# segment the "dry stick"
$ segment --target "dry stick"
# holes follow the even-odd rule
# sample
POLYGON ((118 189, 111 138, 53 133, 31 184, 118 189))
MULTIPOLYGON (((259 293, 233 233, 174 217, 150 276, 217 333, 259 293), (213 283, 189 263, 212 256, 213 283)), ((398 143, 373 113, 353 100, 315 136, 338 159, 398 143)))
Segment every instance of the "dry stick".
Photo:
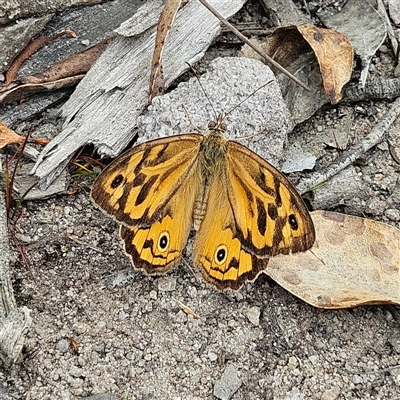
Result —
POLYGON ((392 99, 396 98, 400 96, 400 78, 387 78, 389 79, 384 79, 368 82, 364 87, 360 87, 358 84, 350 85, 345 89, 345 96, 344 100, 355 101, 375 99, 392 99))
POLYGON ((182 5, 187 3, 187 0, 167 0, 164 6, 158 21, 156 39, 151 68, 148 103, 150 104, 155 96, 165 93, 165 86, 163 73, 162 58, 163 50, 173 22, 178 11, 182 5))
POLYGON ((310 88, 293 75, 274 60, 255 46, 243 35, 234 27, 216 10, 211 6, 204 0, 198 0, 204 6, 212 13, 239 38, 265 59, 265 60, 287 76, 298 84, 306 90, 310 92, 310 88))
POLYGON ((345 153, 340 156, 332 163, 326 167, 309 175, 309 176, 301 181, 299 185, 296 186, 297 190, 302 194, 309 191, 316 186, 326 181, 351 164, 358 158, 373 147, 381 142, 389 129, 400 113, 400 97, 393 102, 391 107, 385 115, 383 119, 374 126, 368 135, 345 153))

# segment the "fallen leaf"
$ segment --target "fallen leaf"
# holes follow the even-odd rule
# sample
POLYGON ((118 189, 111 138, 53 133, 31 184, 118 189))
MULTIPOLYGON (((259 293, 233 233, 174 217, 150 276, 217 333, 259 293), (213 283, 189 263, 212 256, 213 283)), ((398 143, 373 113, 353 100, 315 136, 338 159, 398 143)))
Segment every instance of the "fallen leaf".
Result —
POLYGON ((52 91, 62 88, 66 88, 75 85, 84 77, 86 73, 114 38, 115 37, 111 37, 79 53, 75 54, 68 58, 52 65, 44 71, 27 77, 21 78, 20 83, 13 82, 7 85, 0 86, 0 103, 9 104, 21 100, 27 96, 41 92, 52 91))
MULTIPOLYGON (((26 138, 25 137, 18 134, 16 132, 9 128, 4 124, 0 122, 0 148, 3 148, 8 145, 13 144, 19 144, 24 142, 26 138)), ((30 137, 29 140, 30 142, 34 142, 41 145, 45 146, 49 143, 49 139, 34 138, 30 137)))
POLYGON ((353 47, 349 40, 345 35, 330 29, 318 28, 309 24, 297 26, 299 31, 312 48, 318 61, 323 79, 324 88, 332 104, 338 103, 342 97, 341 91, 344 85, 350 80, 353 66, 354 52, 353 47))
POLYGON ((354 54, 353 47, 346 36, 333 30, 329 29, 318 28, 310 24, 304 24, 297 26, 287 26, 277 28, 270 39, 269 46, 269 52, 274 58, 278 62, 282 65, 288 67, 300 55, 312 49, 319 65, 325 91, 330 101, 334 104, 342 98, 341 91, 344 85, 350 80, 353 64, 354 54))
POLYGON ((345 308, 368 304, 400 304, 400 230, 392 226, 372 220, 343 214, 324 211, 314 211, 312 215, 316 231, 316 243, 308 252, 285 256, 278 256, 271 259, 265 272, 279 284, 296 296, 316 307, 330 309, 345 308))
POLYGON ((30 83, 39 84, 47 82, 56 81, 60 79, 71 77, 86 73, 111 42, 116 38, 114 37, 110 37, 83 51, 73 55, 63 60, 52 65, 44 71, 21 79, 21 83, 30 83))
POLYGON ((3 148, 8 145, 13 144, 19 143, 23 143, 25 139, 24 137, 19 135, 14 131, 7 127, 7 126, 0 122, 0 148, 3 148))
POLYGON ((380 15, 372 5, 372 2, 364 0, 354 0, 346 2, 339 12, 333 14, 331 11, 324 13, 318 13, 318 16, 325 26, 340 32, 348 37, 354 47, 356 54, 361 58, 361 71, 360 82, 363 87, 367 79, 369 66, 375 54, 384 41, 387 35, 388 29, 385 23, 385 18, 380 15))

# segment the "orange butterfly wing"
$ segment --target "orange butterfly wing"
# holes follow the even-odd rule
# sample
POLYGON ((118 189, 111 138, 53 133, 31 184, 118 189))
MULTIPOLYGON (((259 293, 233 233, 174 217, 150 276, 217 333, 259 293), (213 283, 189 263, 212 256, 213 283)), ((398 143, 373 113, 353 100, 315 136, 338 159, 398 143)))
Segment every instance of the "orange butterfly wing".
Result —
POLYGON ((194 204, 201 186, 197 156, 204 136, 197 134, 186 134, 146 142, 134 147, 119 157, 102 172, 94 183, 91 195, 94 201, 107 213, 123 224, 120 232, 125 246, 125 250, 131 257, 135 267, 145 269, 148 274, 165 272, 179 262, 183 248, 185 247, 192 223, 194 204))
POLYGON ((227 288, 238 289, 248 280, 253 281, 266 267, 270 257, 280 253, 285 254, 307 250, 313 245, 315 238, 314 226, 305 204, 290 182, 281 173, 260 157, 245 147, 229 140, 225 166, 210 184, 206 211, 195 240, 194 249, 194 263, 201 268, 204 278, 221 289, 227 288))

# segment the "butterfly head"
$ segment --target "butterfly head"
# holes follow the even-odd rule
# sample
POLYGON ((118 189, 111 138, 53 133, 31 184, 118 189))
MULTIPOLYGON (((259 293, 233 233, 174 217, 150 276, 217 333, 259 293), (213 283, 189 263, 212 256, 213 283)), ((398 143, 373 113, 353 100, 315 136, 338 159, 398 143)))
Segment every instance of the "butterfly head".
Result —
POLYGON ((215 120, 216 121, 210 121, 208 125, 209 133, 217 136, 221 136, 225 137, 225 132, 227 131, 227 127, 225 123, 223 121, 223 117, 220 113, 215 120))

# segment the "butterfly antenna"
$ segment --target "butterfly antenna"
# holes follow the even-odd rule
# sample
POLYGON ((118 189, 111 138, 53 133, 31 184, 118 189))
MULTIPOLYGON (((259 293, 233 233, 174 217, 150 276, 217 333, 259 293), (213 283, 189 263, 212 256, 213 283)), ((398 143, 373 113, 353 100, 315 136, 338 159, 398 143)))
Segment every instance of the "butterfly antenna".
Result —
POLYGON ((270 84, 273 80, 271 80, 259 87, 250 94, 245 98, 237 104, 224 115, 223 118, 224 118, 230 114, 239 107, 251 97, 260 90, 270 84))
POLYGON ((196 77, 199 84, 205 96, 209 103, 214 114, 214 116, 215 122, 218 118, 218 115, 212 103, 212 102, 203 86, 200 80, 200 77, 198 72, 190 63, 186 62, 186 63, 189 67, 190 70, 194 75, 196 77))
POLYGON ((196 126, 192 120, 187 109, 183 103, 182 106, 187 117, 190 123, 193 127, 198 133, 201 133, 201 129, 196 126))

